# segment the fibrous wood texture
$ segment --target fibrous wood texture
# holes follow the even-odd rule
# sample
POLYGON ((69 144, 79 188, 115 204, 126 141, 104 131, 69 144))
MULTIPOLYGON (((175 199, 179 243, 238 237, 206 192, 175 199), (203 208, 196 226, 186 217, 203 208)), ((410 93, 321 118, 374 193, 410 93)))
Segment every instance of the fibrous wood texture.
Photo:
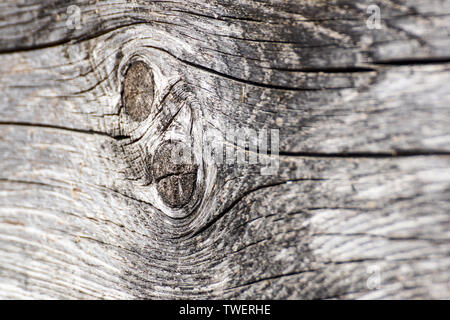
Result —
POLYGON ((19 1, 5 0, 0 7, 0 298, 122 298, 252 298, 256 299, 397 298, 450 298, 450 0, 318 1, 182 0, 168 1, 19 1), (280 149, 265 160, 278 162, 277 173, 262 174, 267 163, 220 162, 203 151, 205 134, 213 132, 212 139, 225 136, 226 148, 251 157, 253 145, 239 146, 228 134, 244 129, 277 134, 280 149), (192 146, 194 164, 173 164, 166 154, 180 143, 192 146), (380 7, 379 25, 373 28, 371 17, 370 4, 380 7))

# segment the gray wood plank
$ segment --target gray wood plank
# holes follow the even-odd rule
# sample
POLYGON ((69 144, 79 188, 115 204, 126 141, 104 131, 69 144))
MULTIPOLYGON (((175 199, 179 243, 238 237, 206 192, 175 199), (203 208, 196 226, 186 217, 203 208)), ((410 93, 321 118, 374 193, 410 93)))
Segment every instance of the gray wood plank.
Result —
POLYGON ((85 299, 173 298, 314 299, 339 298, 423 298, 446 299, 450 298, 450 219, 450 93, 449 27, 450 1, 270 1, 266 2, 180 1, 137 1, 5 2, 0 5, 0 265, 0 298, 64 298, 85 299), (244 130, 258 134, 278 133, 279 147, 269 144, 270 157, 254 147, 254 142, 241 143, 232 136, 245 137, 244 130), (220 162, 208 150, 209 142, 223 142, 226 151, 247 159, 246 163, 220 162), (168 154, 179 145, 192 145, 195 164, 177 164, 168 154), (381 29, 367 28, 367 6, 374 3, 381 7, 381 29), (67 28, 68 5, 78 5, 81 11, 81 29, 67 28), (142 64, 137 76, 131 78, 130 63, 142 64), (273 163, 277 164, 277 172, 265 174, 273 163))

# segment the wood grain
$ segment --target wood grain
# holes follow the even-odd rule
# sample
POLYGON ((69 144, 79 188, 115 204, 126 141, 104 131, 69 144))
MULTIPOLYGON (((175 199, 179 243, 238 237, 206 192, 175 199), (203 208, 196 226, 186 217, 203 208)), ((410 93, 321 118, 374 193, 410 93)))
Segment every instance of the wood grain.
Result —
POLYGON ((6 1, 0 5, 0 298, 129 299, 233 298, 248 299, 388 299, 450 298, 450 58, 450 1, 264 1, 137 1, 6 1), (244 129, 259 132, 279 131, 279 154, 256 157, 279 163, 277 174, 262 175, 266 163, 220 163, 205 151, 207 133, 214 140, 223 137, 227 150, 251 157, 253 145, 242 146, 230 135, 244 129), (196 166, 179 166, 165 161, 163 145, 175 142, 191 146, 196 166), (368 4, 378 4, 381 9, 381 29, 368 29, 368 4), (67 9, 71 5, 80 6, 81 29, 69 29, 67 9), (127 72, 133 60, 150 69, 127 84, 127 72), (186 197, 176 198, 175 187, 180 185, 186 197), (143 94, 132 99, 124 99, 124 92, 143 94), (374 272, 379 274, 381 282, 373 286, 374 272), (136 106, 131 113, 126 101, 136 106))

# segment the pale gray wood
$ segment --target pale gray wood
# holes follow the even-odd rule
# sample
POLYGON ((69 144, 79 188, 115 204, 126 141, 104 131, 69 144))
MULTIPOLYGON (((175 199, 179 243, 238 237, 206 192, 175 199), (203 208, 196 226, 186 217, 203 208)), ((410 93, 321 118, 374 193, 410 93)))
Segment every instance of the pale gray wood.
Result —
POLYGON ((369 30, 366 25, 368 1, 335 1, 242 2, 227 5, 213 1, 107 2, 72 1, 81 8, 81 30, 66 28, 68 1, 24 3, 6 0, 0 7, 0 298, 163 298, 349 298, 450 298, 450 259, 450 96, 449 27, 450 1, 375 1, 382 9, 382 30, 369 30), (167 206, 161 200, 151 181, 152 158, 159 144, 176 133, 196 142, 201 134, 212 129, 224 134, 232 128, 280 129, 279 174, 261 176, 261 165, 219 165, 206 156, 192 202, 179 210, 167 206), (155 108, 140 122, 126 114, 121 96, 126 66, 137 55, 152 68, 155 84, 155 108), (370 287, 371 270, 379 270, 381 282, 377 288, 370 287))

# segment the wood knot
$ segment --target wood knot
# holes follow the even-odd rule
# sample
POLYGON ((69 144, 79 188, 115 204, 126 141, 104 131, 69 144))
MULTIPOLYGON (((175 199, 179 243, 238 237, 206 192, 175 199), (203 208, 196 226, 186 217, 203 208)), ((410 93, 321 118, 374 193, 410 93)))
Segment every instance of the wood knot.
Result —
POLYGON ((130 64, 125 74, 124 78, 122 98, 122 103, 126 114, 130 116, 130 118, 136 121, 141 121, 147 118, 151 111, 154 98, 154 82, 153 73, 150 67, 145 63, 141 61, 135 61, 130 64))
POLYGON ((197 175, 198 165, 191 163, 191 151, 189 147, 180 142, 166 141, 157 148, 153 161, 153 176, 158 193, 162 199, 169 207, 176 208, 181 208, 188 204, 192 197, 196 188, 197 180, 197 175))

